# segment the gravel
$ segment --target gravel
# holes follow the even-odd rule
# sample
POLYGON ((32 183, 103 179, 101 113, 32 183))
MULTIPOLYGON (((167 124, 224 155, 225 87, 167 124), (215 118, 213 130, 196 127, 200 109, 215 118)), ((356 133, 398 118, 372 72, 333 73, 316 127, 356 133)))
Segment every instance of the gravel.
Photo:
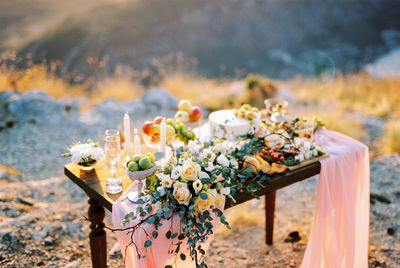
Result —
MULTIPOLYGON (((110 100, 83 113, 78 113, 77 107, 72 109, 66 118, 57 123, 41 124, 26 122, 19 122, 0 131, 0 152, 0 164, 16 168, 20 173, 20 177, 9 180, 4 172, 0 174, 0 267, 91 267, 88 239, 89 225, 83 218, 87 211, 87 197, 81 189, 62 175, 63 165, 69 160, 59 157, 68 145, 79 140, 83 141, 90 137, 100 141, 105 127, 121 127, 121 118, 126 109, 131 109, 133 121, 137 123, 153 116, 157 113, 172 114, 172 109, 164 107, 145 115, 133 112, 143 108, 142 101, 122 102, 110 100)), ((226 214, 234 230, 219 229, 207 255, 207 261, 210 267, 266 267, 296 267, 301 263, 313 219, 315 204, 315 195, 318 178, 314 177, 307 180, 290 186, 278 191, 275 223, 274 246, 265 246, 264 207, 264 200, 254 200, 228 210, 226 214)), ((371 161, 371 215, 369 261, 370 267, 400 267, 400 156, 396 154, 377 158, 371 161)), ((114 235, 108 232, 107 240, 109 253, 108 263, 109 267, 125 267, 114 235)), ((380 132, 374 126, 372 136, 379 136, 380 132)), ((108 212, 105 223, 110 226, 110 216, 108 212)), ((375 126, 380 124, 379 120, 371 123, 375 126)), ((153 109, 147 107, 144 108, 148 111, 153 109)))

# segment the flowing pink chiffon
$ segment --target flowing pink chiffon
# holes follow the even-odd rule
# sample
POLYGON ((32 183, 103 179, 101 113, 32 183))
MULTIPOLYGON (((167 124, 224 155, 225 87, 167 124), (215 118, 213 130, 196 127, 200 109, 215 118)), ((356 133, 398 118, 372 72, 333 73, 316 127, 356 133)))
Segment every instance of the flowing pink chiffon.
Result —
MULTIPOLYGON (((166 234, 172 225, 172 233, 179 232, 180 226, 180 218, 176 213, 171 220, 161 220, 162 226, 158 228, 158 237, 152 240, 152 245, 145 254, 143 247, 146 240, 147 240, 145 231, 140 229, 136 230, 132 238, 135 243, 141 251, 147 257, 139 259, 134 245, 129 245, 131 241, 131 235, 126 231, 116 233, 122 254, 124 258, 126 267, 131 268, 163 268, 167 265, 173 265, 173 267, 185 268, 196 267, 195 263, 191 258, 186 250, 188 247, 187 240, 180 240, 184 243, 180 246, 181 252, 186 254, 186 260, 182 261, 178 254, 176 259, 174 255, 168 253, 168 249, 176 249, 171 247, 171 239, 166 238, 166 234)), ((136 224, 140 222, 141 218, 135 220, 124 226, 122 221, 126 215, 133 211, 134 213, 139 205, 133 203, 125 197, 137 187, 133 182, 126 192, 114 203, 112 213, 112 218, 115 229, 120 228, 125 228, 136 224)), ((214 213, 210 211, 213 221, 212 220, 214 233, 218 227, 220 222, 218 217, 214 213)), ((145 223, 141 225, 149 235, 155 230, 154 225, 145 223)), ((202 246, 203 250, 207 250, 214 236, 210 235, 207 240, 202 246)), ((218 203, 218 208, 222 210, 226 201, 218 203)), ((179 242, 178 237, 173 240, 174 243, 179 242)))
POLYGON ((322 130, 315 134, 315 141, 321 145, 331 156, 321 161, 321 171, 318 181, 314 221, 301 268, 316 268, 320 267, 329 268, 366 268, 368 264, 369 212, 370 179, 369 174, 369 156, 367 146, 347 136, 328 130, 322 130))

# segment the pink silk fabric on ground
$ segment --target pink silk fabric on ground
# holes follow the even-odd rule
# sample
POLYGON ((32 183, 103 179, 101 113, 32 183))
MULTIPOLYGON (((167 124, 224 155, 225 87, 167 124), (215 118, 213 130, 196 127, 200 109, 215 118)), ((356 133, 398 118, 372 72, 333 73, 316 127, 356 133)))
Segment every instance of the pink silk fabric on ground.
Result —
POLYGON ((331 156, 321 161, 321 171, 318 182, 314 220, 306 251, 300 268, 364 268, 368 267, 369 210, 370 183, 369 170, 369 156, 367 146, 347 136, 328 130, 322 130, 315 134, 315 141, 323 146, 324 150, 331 156))
MULTIPOLYGON (((161 220, 162 226, 158 228, 158 238, 152 240, 152 246, 148 250, 146 254, 146 258, 139 259, 135 247, 131 245, 132 246, 126 247, 131 243, 131 238, 127 231, 121 232, 116 232, 116 234, 122 254, 124 257, 126 267, 131 268, 163 268, 167 265, 172 265, 175 267, 183 268, 196 267, 195 263, 191 260, 189 253, 183 249, 187 249, 187 239, 182 240, 181 250, 186 256, 186 260, 182 261, 178 254, 176 259, 174 255, 168 253, 172 240, 166 238, 166 234, 170 229, 171 225, 173 227, 172 232, 173 233, 179 232, 180 224, 180 217, 176 214, 171 220, 161 220), (173 265, 175 262, 177 266, 173 265)), ((135 220, 124 226, 122 221, 127 213, 128 215, 131 211, 135 212, 138 205, 131 202, 126 197, 130 192, 136 190, 136 183, 133 183, 124 194, 114 203, 112 213, 112 218, 115 229, 120 228, 125 228, 136 224, 140 222, 141 218, 135 220)), ((133 234, 133 239, 139 248, 143 248, 144 244, 147 239, 144 231, 139 229, 133 234)), ((220 223, 219 219, 211 210, 210 213, 213 218, 213 231, 215 232, 220 223)), ((154 230, 154 225, 145 223, 141 225, 150 235, 154 230)), ((212 234, 202 246, 204 250, 208 249, 209 245, 213 238, 212 234)), ((222 210, 225 202, 221 202, 217 207, 222 210)), ((174 238, 174 243, 179 242, 178 238, 174 238)))

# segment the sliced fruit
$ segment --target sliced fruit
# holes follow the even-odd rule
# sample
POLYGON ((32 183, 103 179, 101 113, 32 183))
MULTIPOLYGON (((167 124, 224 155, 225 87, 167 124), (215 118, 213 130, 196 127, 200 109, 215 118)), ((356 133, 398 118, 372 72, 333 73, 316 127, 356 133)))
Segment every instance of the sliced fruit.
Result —
POLYGON ((267 161, 263 161, 265 162, 261 163, 260 167, 261 171, 265 174, 267 174, 271 171, 271 167, 269 163, 267 161))
POLYGON ((244 169, 251 168, 253 173, 255 173, 260 170, 260 164, 256 158, 251 157, 247 157, 243 164, 243 167, 244 169))
POLYGON ((282 173, 286 171, 287 167, 288 166, 278 164, 276 163, 272 163, 272 167, 271 165, 272 170, 273 170, 277 173, 282 173))

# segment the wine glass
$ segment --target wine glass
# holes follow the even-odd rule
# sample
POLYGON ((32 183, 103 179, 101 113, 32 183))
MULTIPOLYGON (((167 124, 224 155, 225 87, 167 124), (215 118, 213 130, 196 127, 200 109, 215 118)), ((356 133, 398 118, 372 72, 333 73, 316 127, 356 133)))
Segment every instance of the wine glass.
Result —
POLYGON ((106 157, 106 163, 111 172, 112 177, 107 179, 106 180, 106 192, 112 194, 116 194, 122 192, 122 186, 121 188, 122 180, 116 177, 116 171, 118 167, 120 158, 120 140, 119 131, 115 130, 105 130, 105 139, 104 150, 106 157))

